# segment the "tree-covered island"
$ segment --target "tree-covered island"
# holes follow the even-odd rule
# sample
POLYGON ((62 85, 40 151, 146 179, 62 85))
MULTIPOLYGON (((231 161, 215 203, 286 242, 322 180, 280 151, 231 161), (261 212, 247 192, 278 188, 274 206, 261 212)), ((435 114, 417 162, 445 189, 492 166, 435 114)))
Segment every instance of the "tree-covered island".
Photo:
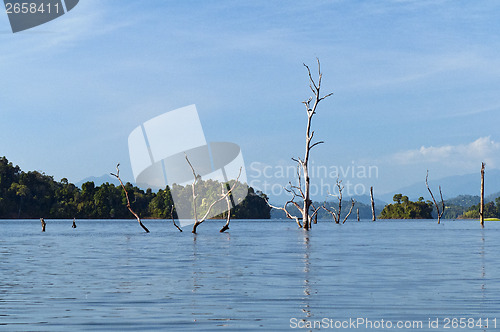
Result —
MULTIPOLYGON (((0 157, 0 219, 14 219, 18 218, 29 219, 42 217, 46 218, 69 219, 75 218, 84 219, 128 219, 133 217, 127 209, 125 193, 120 186, 108 183, 97 186, 92 181, 83 183, 81 189, 64 178, 60 181, 55 181, 53 177, 37 171, 24 172, 17 166, 8 161, 6 157, 0 157)), ((135 210, 141 218, 170 219, 173 201, 169 186, 156 192, 150 189, 145 191, 127 182, 125 186, 135 210)), ((270 209, 266 202, 267 197, 262 193, 249 188, 247 197, 241 203, 231 210, 231 217, 235 219, 270 219, 270 209)), ((220 192, 214 192, 213 197, 217 196, 220 192)), ((191 188, 185 188, 187 192, 191 188)))

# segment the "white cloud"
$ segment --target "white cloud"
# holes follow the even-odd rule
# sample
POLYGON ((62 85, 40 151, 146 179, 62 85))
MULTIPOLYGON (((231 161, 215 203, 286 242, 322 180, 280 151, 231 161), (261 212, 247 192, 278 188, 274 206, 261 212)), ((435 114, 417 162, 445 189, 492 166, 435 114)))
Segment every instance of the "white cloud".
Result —
POLYGON ((475 169, 483 160, 489 166, 494 168, 500 164, 500 143, 496 142, 489 136, 482 137, 468 144, 439 146, 437 147, 431 146, 427 147, 423 146, 419 149, 400 152, 393 155, 391 159, 395 162, 401 165, 420 164, 442 164, 448 166, 452 166, 455 168, 459 168, 464 171, 475 169))

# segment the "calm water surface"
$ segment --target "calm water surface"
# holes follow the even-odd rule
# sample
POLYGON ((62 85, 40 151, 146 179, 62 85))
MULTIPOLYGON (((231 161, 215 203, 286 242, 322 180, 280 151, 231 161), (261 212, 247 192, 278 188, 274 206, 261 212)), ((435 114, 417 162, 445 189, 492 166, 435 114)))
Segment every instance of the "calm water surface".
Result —
MULTIPOLYGON (((463 221, 445 221, 440 226, 434 221, 349 222, 344 225, 335 225, 330 221, 320 222, 309 232, 301 231, 293 222, 273 221, 232 221, 229 233, 219 233, 222 222, 207 222, 199 227, 199 234, 193 235, 187 227, 181 234, 167 221, 143 221, 152 232, 146 235, 135 221, 77 221, 78 228, 72 229, 70 220, 60 221, 47 220, 47 231, 42 234, 39 220, 0 221, 0 330, 13 331, 137 330, 202 331, 225 330, 251 331, 261 329, 269 331, 291 330, 291 322, 311 323, 325 319, 339 321, 360 318, 375 321, 423 321, 421 330, 437 331, 428 327, 428 320, 439 319, 439 330, 443 330, 445 318, 489 318, 489 329, 477 326, 464 330, 471 331, 495 330, 491 320, 496 319, 500 330, 500 223, 489 222, 483 231, 477 222, 463 221)), ((358 330, 368 330, 361 325, 358 330)))

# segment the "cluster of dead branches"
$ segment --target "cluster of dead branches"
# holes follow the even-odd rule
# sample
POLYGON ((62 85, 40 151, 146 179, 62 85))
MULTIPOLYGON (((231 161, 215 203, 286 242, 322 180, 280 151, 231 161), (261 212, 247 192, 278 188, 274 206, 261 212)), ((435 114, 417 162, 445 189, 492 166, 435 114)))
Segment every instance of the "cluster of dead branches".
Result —
MULTIPOLYGON (((226 200, 227 204, 227 216, 225 225, 221 228, 220 232, 224 232, 229 229, 231 205, 230 196, 238 184, 242 169, 240 168, 238 175, 232 186, 227 185, 227 189, 224 188, 224 184, 221 184, 221 192, 220 197, 212 202, 205 213, 202 218, 198 218, 197 203, 196 184, 201 180, 201 176, 197 174, 186 154, 185 158, 193 174, 194 180, 191 185, 192 189, 193 205, 194 223, 192 233, 196 233, 197 227, 208 218, 214 206, 222 200, 226 200)), ((149 230, 142 222, 139 216, 132 208, 127 190, 119 175, 119 168, 120 164, 116 165, 117 173, 109 173, 118 179, 125 194, 127 202, 127 207, 131 213, 135 216, 141 227, 149 234, 149 230)), ((173 225, 182 233, 182 230, 180 226, 175 223, 175 206, 171 205, 171 213, 173 225)), ((44 223, 42 218, 42 226, 45 227, 44 223)))
MULTIPOLYGON (((338 224, 340 223, 342 208, 342 200, 343 194, 342 194, 344 187, 342 184, 342 181, 337 178, 336 184, 338 191, 338 195, 330 194, 328 195, 330 196, 339 198, 338 199, 338 207, 336 210, 334 207, 330 207, 330 208, 326 206, 326 201, 323 205, 322 208, 333 216, 335 222, 338 224)), ((351 199, 351 204, 350 208, 348 212, 345 216, 342 222, 342 224, 344 224, 352 212, 352 210, 356 202, 352 197, 351 199)), ((359 209, 358 211, 358 220, 359 218, 359 209)))
POLYGON ((429 172, 427 169, 426 181, 426 185, 429 192, 432 198, 437 211, 438 220, 438 224, 440 224, 440 222, 441 218, 444 213, 445 208, 445 204, 443 198, 441 188, 441 186, 439 186, 439 193, 440 193, 442 209, 440 211, 440 207, 437 202, 428 184, 428 178, 429 172))
POLYGON ((229 228, 230 216, 230 211, 231 207, 230 205, 229 196, 233 191, 238 184, 239 178, 241 174, 242 168, 239 169, 239 173, 237 177, 232 186, 225 190, 223 184, 221 184, 222 189, 221 192, 220 197, 212 202, 205 213, 200 219, 198 218, 197 207, 196 198, 197 200, 196 188, 196 184, 201 180, 201 176, 197 174, 194 168, 186 155, 185 157, 187 162, 191 169, 193 174, 194 180, 192 184, 193 209, 194 217, 194 223, 192 233, 196 233, 197 227, 207 219, 213 207, 222 200, 226 200, 228 205, 228 214, 226 223, 220 231, 223 232, 229 228))

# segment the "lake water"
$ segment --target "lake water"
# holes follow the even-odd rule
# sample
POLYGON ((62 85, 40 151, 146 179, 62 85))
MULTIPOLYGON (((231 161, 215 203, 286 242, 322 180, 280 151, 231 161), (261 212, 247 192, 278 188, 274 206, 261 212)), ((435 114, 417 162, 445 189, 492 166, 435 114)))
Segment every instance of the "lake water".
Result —
POLYGON ((146 234, 134 220, 108 221, 77 221, 78 228, 71 229, 71 221, 47 221, 47 231, 42 234, 39 220, 0 221, 0 331, 103 331, 163 330, 174 331, 250 331, 261 329, 268 331, 290 330, 295 327, 323 327, 339 327, 356 319, 358 330, 371 330, 369 322, 379 331, 395 330, 421 320, 422 326, 414 325, 411 330, 430 331, 445 330, 447 320, 450 328, 462 318, 467 318, 467 331, 494 331, 497 318, 500 330, 500 223, 487 222, 484 231, 477 222, 444 220, 440 226, 434 221, 361 221, 337 225, 329 221, 321 221, 308 232, 298 229, 295 223, 282 221, 232 221, 229 232, 219 233, 222 222, 209 221, 199 226, 197 236, 187 228, 180 234, 169 221, 144 220, 151 233, 146 234), (429 328, 429 320, 439 324, 437 329, 429 328))

